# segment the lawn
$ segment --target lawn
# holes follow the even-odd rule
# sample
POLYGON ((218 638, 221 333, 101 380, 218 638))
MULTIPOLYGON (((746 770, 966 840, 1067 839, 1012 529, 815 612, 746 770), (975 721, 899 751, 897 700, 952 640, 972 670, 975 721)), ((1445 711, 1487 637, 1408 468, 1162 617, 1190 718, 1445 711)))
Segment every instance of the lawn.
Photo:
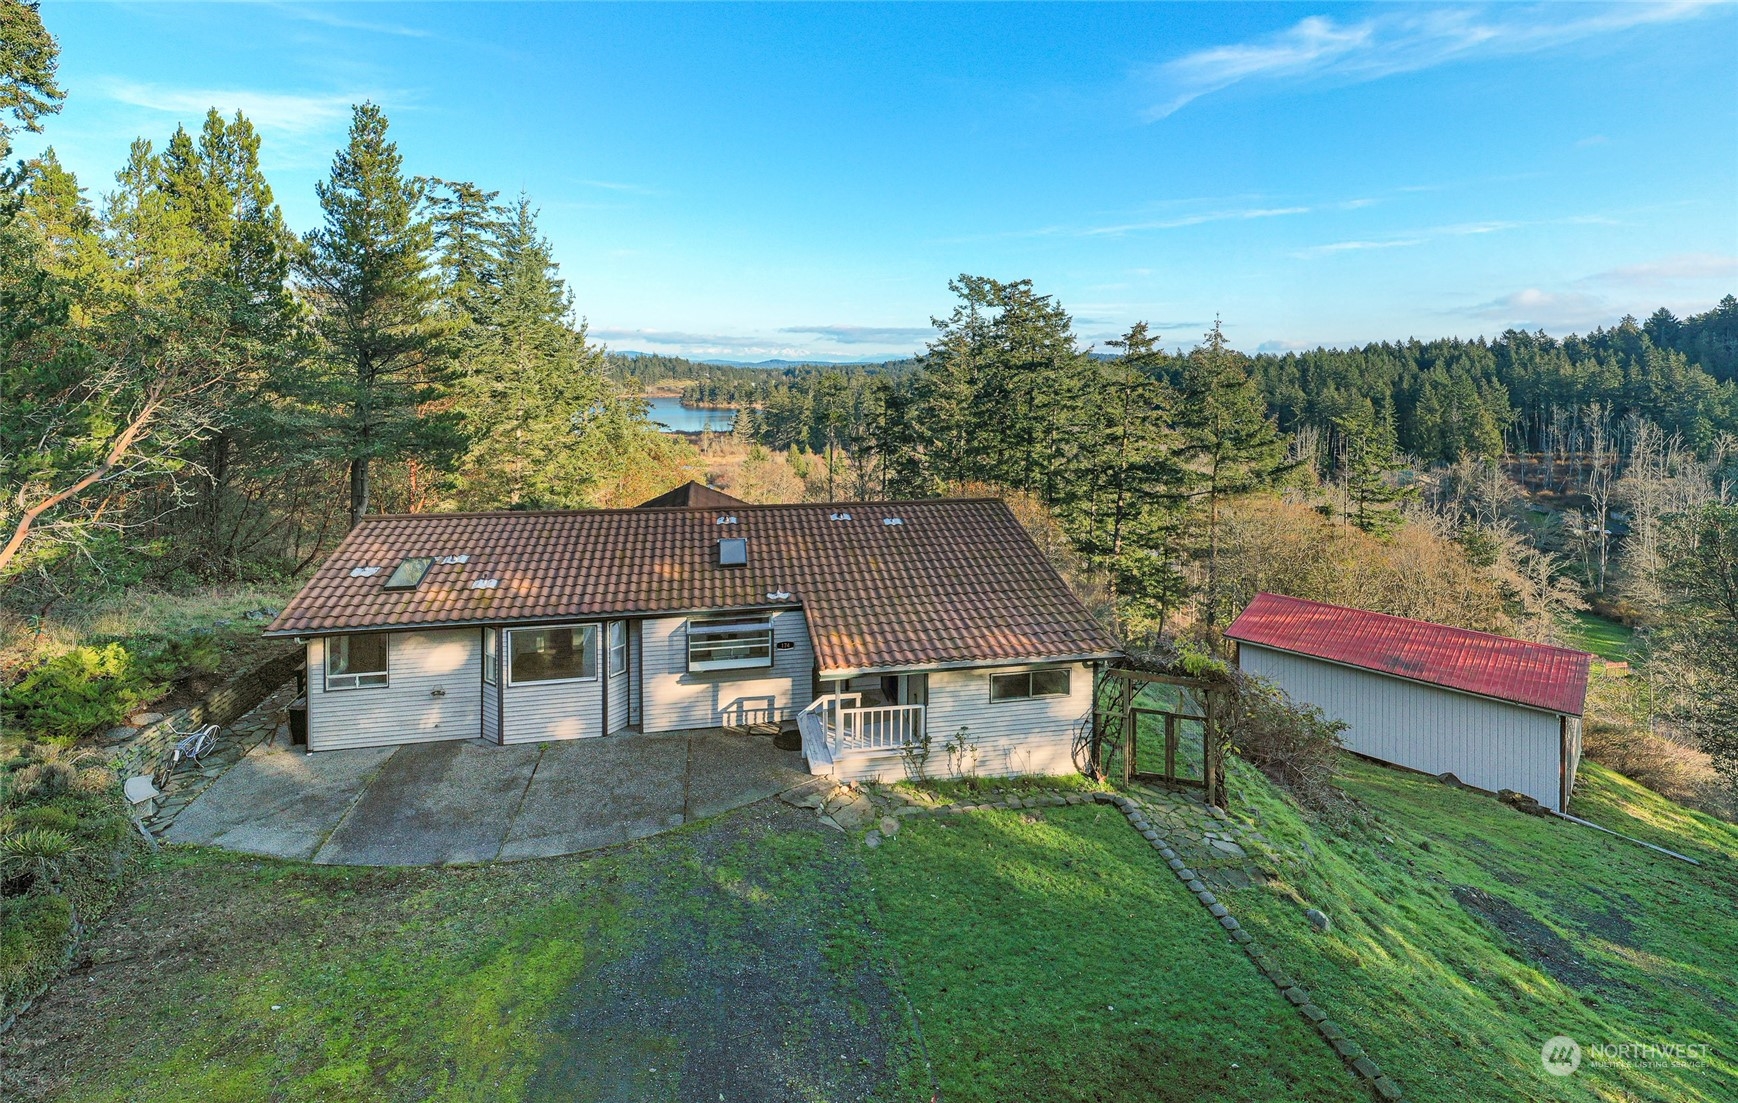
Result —
MULTIPOLYGON (((1371 1098, 1114 810, 1100 805, 909 819, 876 850, 774 801, 591 856, 463 868, 372 870, 265 861, 198 848, 166 849, 105 922, 83 962, 5 1036, 1 1093, 9 1100, 867 1100, 1043 1100, 1361 1100, 1371 1098)), ((1253 771, 1237 765, 1230 780, 1234 815, 1253 820, 1277 847, 1271 884, 1224 893, 1243 925, 1416 1100, 1729 1100, 1738 1097, 1737 829, 1677 807, 1596 765, 1583 765, 1577 813, 1701 858, 1697 868, 1565 821, 1536 819, 1419 776, 1349 762, 1342 783, 1357 804, 1337 829, 1303 816, 1253 771), (1712 1047, 1681 1067, 1629 1067, 1600 1059, 1592 1046, 1636 1041, 1712 1047), (1538 1049, 1559 1032, 1589 1048, 1586 1064, 1567 1080, 1544 1075, 1538 1049), (1318 935, 1303 920, 1306 905, 1328 912, 1333 931, 1318 935)))
POLYGON ((1337 833, 1310 826, 1262 784, 1239 785, 1266 833, 1306 855, 1266 894, 1239 894, 1241 919, 1420 1103, 1474 1099, 1715 1101, 1738 1098, 1738 922, 1738 829, 1670 803, 1596 764, 1583 763, 1572 810, 1585 818, 1700 858, 1699 868, 1566 821, 1523 816, 1489 799, 1415 775, 1354 762, 1345 769, 1343 788, 1362 805, 1362 816, 1337 833), (1668 1043, 1711 1046, 1711 1053, 1676 1067, 1639 1067, 1591 1058, 1570 1078, 1546 1076, 1539 1056, 1543 1042, 1560 1033, 1582 1044, 1668 1043), (1304 906, 1319 907, 1334 919, 1331 934, 1316 934, 1302 919, 1304 906))
POLYGON ((902 1009, 882 980, 859 897, 850 891, 855 849, 848 839, 776 803, 590 857, 448 869, 369 870, 250 859, 203 848, 167 850, 102 930, 90 958, 19 1022, 8 1043, 3 1097, 119 1101, 605 1100, 866 1098, 891 1078, 909 1050, 902 1009))
POLYGON ((1565 641, 1569 646, 1590 652, 1608 661, 1619 662, 1628 660, 1634 630, 1618 622, 1587 612, 1576 612, 1565 628, 1565 641))
MULTIPOLYGON (((1320 1038, 1257 971, 1116 810, 1100 804, 1022 813, 988 812, 912 820, 866 860, 880 927, 902 965, 906 991, 916 1009, 944 1100, 1361 1100, 1369 1098, 1320 1038)), ((921 1068, 906 1066, 907 1086, 922 1089, 921 1068)))

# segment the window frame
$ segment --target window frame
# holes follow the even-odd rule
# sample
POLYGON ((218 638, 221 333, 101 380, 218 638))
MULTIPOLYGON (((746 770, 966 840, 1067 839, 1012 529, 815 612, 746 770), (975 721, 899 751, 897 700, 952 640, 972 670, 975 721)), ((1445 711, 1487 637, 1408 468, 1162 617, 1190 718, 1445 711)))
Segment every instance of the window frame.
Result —
POLYGON ((432 556, 405 556, 391 571, 382 586, 383 590, 397 592, 415 591, 423 583, 437 558, 432 556), (394 579, 409 566, 418 563, 423 564, 414 579, 407 582, 394 583, 394 579))
MULTIPOLYGON (((776 646, 776 633, 772 617, 732 617, 692 618, 685 623, 685 648, 686 668, 689 673, 710 673, 719 671, 772 669, 775 664, 776 646), (757 636, 764 631, 766 658, 702 659, 697 661, 695 657, 695 643, 708 637, 728 635, 731 628, 742 630, 753 630, 757 636)), ((746 646, 753 647, 757 644, 744 642, 746 646)))
POLYGON ((1035 669, 991 674, 989 680, 989 703, 1000 705, 1023 701, 1063 698, 1071 696, 1072 684, 1072 667, 1046 667, 1035 669), (1033 693, 1033 678, 1034 674, 1061 674, 1063 686, 1061 692, 1033 693), (998 696, 996 687, 999 680, 1004 682, 1010 679, 1024 679, 1026 688, 1025 693, 1009 696, 998 696))
MULTIPOLYGON (((601 641, 600 626, 595 622, 568 624, 527 626, 518 628, 506 629, 502 655, 505 661, 505 673, 504 684, 509 688, 592 681, 599 681, 599 645, 601 641), (512 640, 518 634, 564 630, 580 633, 590 632, 593 637, 593 655, 589 673, 562 677, 522 679, 517 678, 514 671, 512 640)), ((583 643, 579 649, 583 656, 583 643)))
POLYGON ((500 629, 486 626, 483 630, 483 681, 485 685, 498 686, 501 678, 500 663, 500 629))
POLYGON ((626 674, 628 670, 628 634, 626 621, 619 620, 609 622, 606 632, 606 669, 609 677, 618 677, 626 674), (616 665, 619 650, 620 666, 616 665), (619 630, 620 637, 619 644, 616 638, 619 630))
POLYGON ((353 690, 390 687, 391 633, 347 633, 341 635, 326 637, 322 645, 322 686, 324 692, 344 692, 353 690), (337 641, 345 641, 344 648, 348 665, 349 640, 356 637, 379 638, 383 648, 383 666, 378 670, 333 672, 332 667, 337 641))

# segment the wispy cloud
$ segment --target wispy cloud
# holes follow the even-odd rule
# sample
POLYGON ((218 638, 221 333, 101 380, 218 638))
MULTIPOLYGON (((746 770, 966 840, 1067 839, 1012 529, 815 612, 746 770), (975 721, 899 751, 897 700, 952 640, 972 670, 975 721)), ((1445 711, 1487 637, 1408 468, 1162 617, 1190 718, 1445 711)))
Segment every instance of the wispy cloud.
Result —
POLYGON ((752 358, 800 358, 812 354, 807 347, 764 335, 727 334, 655 329, 593 328, 588 331, 592 338, 637 351, 652 351, 690 356, 706 356, 752 358))
POLYGON ((298 3, 294 4, 271 4, 273 9, 290 18, 346 30, 356 30, 399 37, 422 38, 434 37, 432 31, 404 25, 354 19, 319 6, 298 3))
POLYGON ((1639 287, 1651 287, 1688 281, 1709 280, 1729 280, 1738 278, 1738 256, 1702 252, 1681 254, 1638 264, 1617 267, 1588 277, 1588 281, 1639 287))
POLYGON ((1292 255, 1304 258, 1350 252, 1419 246, 1425 243, 1424 237, 1392 240, 1356 240, 1344 241, 1315 246, 1299 251, 1292 255))
POLYGON ((1169 116, 1195 99, 1246 81, 1290 81, 1316 79, 1363 82, 1479 56, 1532 54, 1557 48, 1588 38, 1628 30, 1637 26, 1690 18, 1715 5, 1709 0, 1682 0, 1673 3, 1544 5, 1521 7, 1460 7, 1397 11, 1354 22, 1339 22, 1329 16, 1311 16, 1278 33, 1254 40, 1207 48, 1162 64, 1152 72, 1158 100, 1146 113, 1151 121, 1169 116))
POLYGON ((786 326, 778 332, 793 334, 810 334, 841 344, 897 344, 921 342, 934 336, 935 330, 931 327, 891 327, 851 325, 786 326))
POLYGON ((1549 291, 1536 288, 1526 288, 1477 305, 1464 312, 1473 317, 1499 324, 1506 328, 1563 330, 1588 328, 1614 320, 1611 307, 1601 296, 1575 291, 1549 291))
POLYGON ((1237 221, 1278 217, 1308 213, 1312 208, 1305 206, 1221 210, 1169 218, 1078 228, 1071 231, 1075 236, 1087 237, 1119 235, 1135 232, 1168 230, 1226 221, 1237 221))
POLYGON ((631 183, 590 179, 579 179, 574 182, 586 187, 615 192, 645 195, 657 194, 655 189, 647 186, 631 183))
POLYGON ((112 101, 175 117, 191 124, 213 106, 226 115, 240 109, 260 130, 292 135, 316 134, 338 128, 350 117, 352 104, 371 97, 360 93, 313 95, 269 92, 249 89, 218 89, 174 88, 110 77, 92 82, 97 94, 112 101))

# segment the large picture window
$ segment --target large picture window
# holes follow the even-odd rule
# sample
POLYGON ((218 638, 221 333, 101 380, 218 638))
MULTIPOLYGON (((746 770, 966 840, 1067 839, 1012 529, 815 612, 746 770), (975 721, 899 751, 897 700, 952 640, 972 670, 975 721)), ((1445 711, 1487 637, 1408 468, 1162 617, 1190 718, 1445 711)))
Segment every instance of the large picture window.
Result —
POLYGON ((771 622, 766 619, 747 619, 736 618, 727 620, 689 621, 687 628, 688 654, 688 670, 699 671, 769 667, 773 664, 773 636, 771 622))
POLYGON ((1066 696, 1070 693, 1070 670, 1055 668, 1008 674, 991 675, 991 701, 996 702, 1020 700, 1032 698, 1066 696))
POLYGON ((330 637, 325 644, 325 687, 327 691, 387 686, 388 682, 389 641, 385 632, 330 637))
POLYGON ((513 685, 551 681, 595 679, 597 675, 598 627, 594 625, 549 628, 517 629, 507 632, 508 684, 513 685))
POLYGON ((627 625, 624 620, 609 623, 608 650, 609 673, 613 676, 625 674, 627 670, 628 658, 627 625))

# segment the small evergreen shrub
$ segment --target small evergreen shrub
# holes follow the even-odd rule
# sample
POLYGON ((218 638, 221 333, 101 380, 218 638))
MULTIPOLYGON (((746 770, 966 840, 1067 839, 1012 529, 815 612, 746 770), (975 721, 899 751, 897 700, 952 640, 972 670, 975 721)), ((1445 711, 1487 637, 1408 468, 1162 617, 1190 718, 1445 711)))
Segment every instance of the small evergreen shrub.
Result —
POLYGON ((151 696, 151 689, 132 654, 119 642, 98 646, 81 646, 38 663, 17 682, 0 693, 0 710, 20 732, 66 745, 82 735, 119 724, 133 710, 151 696))

